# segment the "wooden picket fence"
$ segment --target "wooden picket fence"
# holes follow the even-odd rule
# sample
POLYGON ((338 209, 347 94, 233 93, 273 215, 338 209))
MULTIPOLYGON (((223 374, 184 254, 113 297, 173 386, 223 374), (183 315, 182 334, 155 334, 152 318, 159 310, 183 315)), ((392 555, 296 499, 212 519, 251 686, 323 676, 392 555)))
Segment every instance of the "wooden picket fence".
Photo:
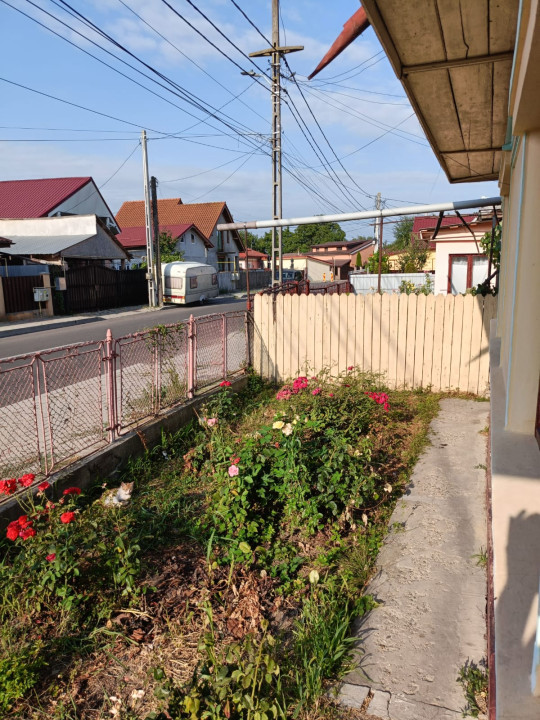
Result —
POLYGON ((483 396, 489 395, 489 325, 496 314, 497 302, 495 297, 438 295, 377 295, 360 296, 348 295, 255 296, 252 354, 254 369, 265 377, 281 383, 298 374, 316 374, 327 368, 334 377, 353 365, 358 370, 384 374, 386 384, 393 388, 430 388, 435 391, 457 390, 483 396))

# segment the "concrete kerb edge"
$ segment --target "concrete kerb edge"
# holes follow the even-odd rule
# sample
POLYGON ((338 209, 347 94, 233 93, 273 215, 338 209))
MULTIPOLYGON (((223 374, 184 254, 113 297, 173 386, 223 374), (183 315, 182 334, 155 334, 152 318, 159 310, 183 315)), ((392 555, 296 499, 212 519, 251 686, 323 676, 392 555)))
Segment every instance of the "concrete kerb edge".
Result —
MULTIPOLYGON (((58 471, 47 478, 53 487, 53 494, 55 498, 60 496, 65 488, 75 486, 84 489, 95 483, 97 479, 105 480, 112 477, 126 466, 130 459, 143 455, 146 451, 145 445, 149 450, 156 446, 161 439, 162 431, 173 433, 188 423, 195 415, 195 411, 220 389, 215 387, 185 404, 172 408, 156 418, 122 436, 110 444, 67 467, 58 471)), ((0 507, 0 531, 4 530, 9 521, 17 518, 22 513, 17 496, 0 507)), ((243 375, 237 378, 230 378, 234 392, 244 389, 247 383, 247 376, 243 375)), ((18 496, 23 499, 25 495, 18 496)))
POLYGON ((72 326, 91 323, 101 321, 104 319, 100 316, 96 317, 88 317, 80 318, 58 322, 46 322, 41 325, 29 325, 28 327, 20 326, 11 328, 4 330, 0 330, 0 338, 12 337, 32 333, 41 332, 47 329, 61 329, 72 326))

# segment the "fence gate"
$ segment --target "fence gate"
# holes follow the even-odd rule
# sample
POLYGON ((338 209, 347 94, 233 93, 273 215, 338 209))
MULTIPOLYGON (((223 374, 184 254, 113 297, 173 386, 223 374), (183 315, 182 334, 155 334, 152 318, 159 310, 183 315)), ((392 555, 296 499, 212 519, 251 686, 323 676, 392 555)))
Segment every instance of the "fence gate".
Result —
POLYGON ((5 310, 7 314, 39 309, 38 303, 34 302, 33 287, 43 287, 43 280, 41 275, 29 276, 2 277, 2 285, 4 296, 5 306, 5 310))
POLYGON ((132 305, 145 304, 148 299, 148 293, 144 270, 117 270, 97 265, 87 265, 68 269, 66 273, 66 310, 70 313, 93 310, 101 310, 132 305))

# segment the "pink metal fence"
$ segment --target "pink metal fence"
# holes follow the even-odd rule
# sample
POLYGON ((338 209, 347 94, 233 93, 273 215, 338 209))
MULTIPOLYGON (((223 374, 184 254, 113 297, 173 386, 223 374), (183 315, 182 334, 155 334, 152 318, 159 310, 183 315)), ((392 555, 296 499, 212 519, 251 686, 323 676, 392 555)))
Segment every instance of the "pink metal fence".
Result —
POLYGON ((114 339, 109 329, 105 341, 83 343, 0 360, 0 479, 31 472, 42 477, 115 440, 119 435, 159 414, 162 410, 187 401, 199 391, 240 372, 249 364, 249 342, 246 312, 234 312, 192 318, 183 323, 162 326, 114 339))

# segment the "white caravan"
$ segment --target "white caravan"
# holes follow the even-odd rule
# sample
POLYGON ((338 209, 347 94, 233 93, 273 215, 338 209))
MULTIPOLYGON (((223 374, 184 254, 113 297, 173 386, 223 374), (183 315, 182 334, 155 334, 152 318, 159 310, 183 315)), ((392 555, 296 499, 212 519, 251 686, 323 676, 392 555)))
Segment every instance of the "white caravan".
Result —
POLYGON ((213 266, 194 262, 176 262, 162 264, 163 303, 184 304, 196 302, 204 302, 210 298, 217 297, 219 293, 217 272, 213 266))

